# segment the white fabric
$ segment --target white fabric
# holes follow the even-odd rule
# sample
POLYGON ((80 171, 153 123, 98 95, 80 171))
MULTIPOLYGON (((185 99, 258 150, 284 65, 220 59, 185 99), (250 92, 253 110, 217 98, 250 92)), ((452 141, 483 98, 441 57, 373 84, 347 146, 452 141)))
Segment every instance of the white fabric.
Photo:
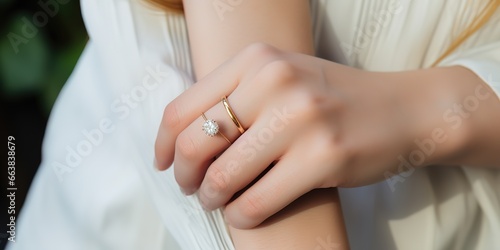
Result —
MULTIPOLYGON (((43 147, 43 160, 18 223, 16 243, 8 246, 9 250, 32 249, 233 249, 220 212, 204 213, 195 197, 182 196, 170 170, 160 173, 153 169, 153 148, 155 136, 164 106, 193 83, 185 21, 181 15, 167 14, 136 0, 81 0, 82 10, 90 40, 75 69, 60 95, 51 115, 43 147)), ((341 190, 342 203, 352 249, 497 249, 500 245, 500 176, 499 170, 433 167, 416 171, 392 188, 385 182, 364 187, 341 190)), ((410 0, 320 0, 312 2, 314 33, 318 56, 367 70, 382 71, 399 71, 430 67, 464 25, 471 20, 480 9, 480 1, 410 0)), ((499 94, 500 68, 500 27, 496 18, 480 31, 454 54, 442 62, 441 66, 460 65, 471 68, 499 94)))

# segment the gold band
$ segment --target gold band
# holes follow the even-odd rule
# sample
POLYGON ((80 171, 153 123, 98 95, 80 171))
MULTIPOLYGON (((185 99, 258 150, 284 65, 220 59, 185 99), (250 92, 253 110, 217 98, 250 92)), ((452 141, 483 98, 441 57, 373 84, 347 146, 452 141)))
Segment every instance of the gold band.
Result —
POLYGON ((208 122, 214 124, 216 126, 216 130, 213 134, 209 134, 205 129, 203 129, 207 135, 211 136, 211 137, 215 135, 216 134, 220 134, 230 145, 231 143, 231 142, 220 130, 216 121, 207 119, 207 118, 204 113, 201 113, 202 117, 205 121, 206 123, 208 122))
POLYGON ((225 95, 221 99, 222 103, 226 110, 229 116, 233 122, 236 126, 240 133, 242 134, 246 131, 245 130, 237 118, 229 104, 227 99, 225 95))

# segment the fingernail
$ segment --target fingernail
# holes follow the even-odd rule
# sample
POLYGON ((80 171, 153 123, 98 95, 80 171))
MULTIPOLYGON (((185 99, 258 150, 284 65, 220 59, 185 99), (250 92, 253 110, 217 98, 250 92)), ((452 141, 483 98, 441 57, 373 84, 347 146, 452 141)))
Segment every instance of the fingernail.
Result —
POLYGON ((200 199, 200 202, 202 207, 204 211, 208 212, 212 211, 208 209, 204 200, 200 199))
POLYGON ((196 191, 196 189, 188 189, 180 188, 182 193, 187 196, 193 195, 196 191))
POLYGON ((198 198, 198 199, 204 211, 209 212, 212 210, 208 209, 207 202, 207 200, 202 198, 202 194, 201 196, 199 192, 198 195, 199 193, 198 198))

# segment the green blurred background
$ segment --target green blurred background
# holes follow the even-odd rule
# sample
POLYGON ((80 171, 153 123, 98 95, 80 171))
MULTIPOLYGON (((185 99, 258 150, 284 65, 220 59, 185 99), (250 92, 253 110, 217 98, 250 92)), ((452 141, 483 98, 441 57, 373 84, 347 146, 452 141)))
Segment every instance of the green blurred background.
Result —
POLYGON ((59 92, 70 75, 88 39, 82 19, 78 0, 54 0, 28 1, 0 0, 0 103, 0 130, 4 144, 3 168, 0 172, 2 195, 0 209, 0 249, 4 249, 7 239, 8 208, 7 187, 7 136, 14 136, 16 145, 16 214, 18 215, 32 179, 41 160, 41 145, 48 116, 59 92))

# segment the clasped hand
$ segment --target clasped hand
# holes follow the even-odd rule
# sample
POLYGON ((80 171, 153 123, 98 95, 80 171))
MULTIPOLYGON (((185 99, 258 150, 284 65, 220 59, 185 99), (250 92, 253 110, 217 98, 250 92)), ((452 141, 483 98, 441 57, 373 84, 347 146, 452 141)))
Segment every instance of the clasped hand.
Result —
POLYGON ((411 95, 411 87, 399 82, 396 75, 363 71, 310 56, 284 52, 265 44, 253 44, 199 81, 169 104, 165 109, 155 145, 156 163, 159 170, 165 170, 174 162, 175 177, 183 192, 188 195, 198 192, 200 200, 205 209, 210 210, 225 206, 225 216, 228 223, 237 228, 250 228, 257 225, 305 193, 316 188, 361 186, 383 180, 385 172, 397 169, 399 155, 408 153, 417 131, 412 125, 417 118, 412 116, 412 106, 407 107, 404 95, 411 95), (205 121, 202 114, 209 120, 216 121, 220 131, 212 137, 201 129, 205 121), (224 95, 245 132, 241 133, 220 100, 224 95))

